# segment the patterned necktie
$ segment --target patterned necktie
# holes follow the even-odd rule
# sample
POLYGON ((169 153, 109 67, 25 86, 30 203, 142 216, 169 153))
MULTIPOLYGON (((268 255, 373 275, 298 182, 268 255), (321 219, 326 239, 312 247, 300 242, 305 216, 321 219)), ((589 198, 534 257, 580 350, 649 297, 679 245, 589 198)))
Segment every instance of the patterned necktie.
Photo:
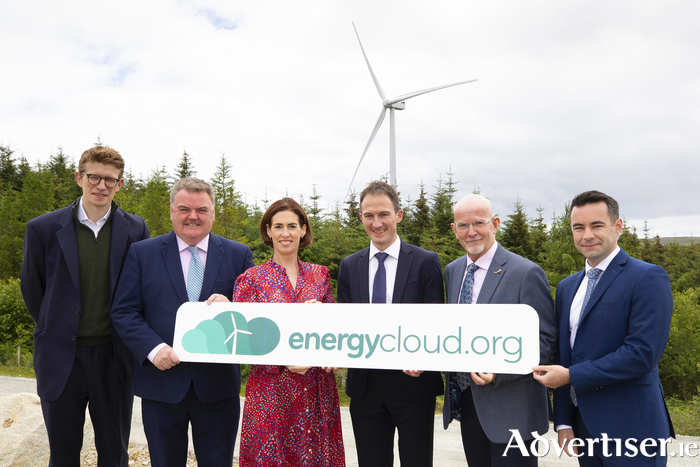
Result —
POLYGON ((187 292, 189 301, 198 302, 200 297, 203 280, 203 266, 198 253, 198 246, 188 246, 187 249, 191 252, 192 256, 189 266, 187 281, 187 292))
MULTIPOLYGON (((463 304, 472 304, 472 296, 474 280, 474 272, 480 267, 475 263, 471 263, 467 269, 467 272, 461 289, 458 303, 463 304)), ((461 372, 455 373, 457 382, 461 390, 464 392, 469 385, 469 381, 467 377, 467 373, 461 372)))
POLYGON ((461 289, 458 303, 463 304, 472 304, 472 295, 474 280, 474 272, 480 267, 475 263, 471 263, 467 269, 466 277, 465 278, 461 289))
POLYGON ((374 277, 373 288, 372 303, 386 303, 386 272, 384 264, 385 259, 388 257, 388 254, 383 252, 377 252, 374 257, 378 260, 378 267, 374 277))
MULTIPOLYGON (((583 318, 585 308, 590 298, 598 277, 603 271, 597 268, 591 268, 587 273, 588 281, 586 290, 583 302, 581 308, 578 320, 579 327, 583 318)), ((576 394, 572 384, 570 387, 570 395, 574 406, 578 406, 576 394)))

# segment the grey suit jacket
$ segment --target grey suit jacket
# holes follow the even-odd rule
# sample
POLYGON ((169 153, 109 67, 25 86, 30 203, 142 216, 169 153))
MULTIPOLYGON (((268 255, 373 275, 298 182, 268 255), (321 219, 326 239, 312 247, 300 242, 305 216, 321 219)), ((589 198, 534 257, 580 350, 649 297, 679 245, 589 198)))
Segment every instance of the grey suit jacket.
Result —
MULTIPOLYGON (((546 388, 534 379, 532 373, 525 375, 499 374, 494 383, 483 386, 471 385, 474 403, 481 425, 490 441, 497 444, 508 443, 512 433, 508 430, 518 429, 524 440, 533 438, 531 432, 546 433, 549 428, 549 398, 546 388)), ((547 363, 555 351, 557 340, 557 332, 551 291, 544 271, 534 263, 505 249, 499 244, 477 299, 478 304, 498 303, 503 304, 513 303, 530 305, 538 312, 540 327, 540 364, 547 363)), ((445 281, 447 292, 447 303, 458 303, 462 280, 467 264, 467 257, 463 256, 445 267, 445 281)), ((451 421, 450 409, 449 382, 453 374, 447 373, 445 404, 443 408, 443 420, 445 430, 451 421)))

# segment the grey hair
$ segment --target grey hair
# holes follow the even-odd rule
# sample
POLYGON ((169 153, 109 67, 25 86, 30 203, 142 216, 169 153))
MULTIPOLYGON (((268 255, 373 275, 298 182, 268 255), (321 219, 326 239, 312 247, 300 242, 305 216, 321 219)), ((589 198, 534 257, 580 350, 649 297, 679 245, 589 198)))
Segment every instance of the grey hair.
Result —
POLYGON ((210 197, 213 205, 215 205, 215 195, 212 186, 206 181, 193 177, 185 177, 187 178, 182 178, 175 183, 172 188, 170 194, 170 201, 171 207, 174 203, 175 197, 178 192, 183 189, 188 192, 206 192, 210 197))

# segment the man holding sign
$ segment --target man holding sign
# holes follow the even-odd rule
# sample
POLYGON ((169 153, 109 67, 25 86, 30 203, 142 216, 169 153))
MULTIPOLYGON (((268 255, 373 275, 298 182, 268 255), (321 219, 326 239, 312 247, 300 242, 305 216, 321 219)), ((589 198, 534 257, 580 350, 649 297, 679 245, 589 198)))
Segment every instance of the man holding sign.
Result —
POLYGON ((176 314, 182 303, 202 301, 213 293, 221 293, 231 300, 235 279, 253 264, 250 248, 210 233, 215 216, 213 188, 206 182, 189 176, 178 181, 171 190, 170 213, 173 229, 171 233, 133 244, 128 254, 117 290, 111 314, 114 326, 138 362, 134 377, 134 393, 141 397, 144 430, 148 441, 152 466, 186 466, 189 422, 193 427, 193 441, 199 465, 231 465, 232 461, 240 411, 240 365, 218 365, 182 362, 172 348, 176 314))
MULTIPOLYGON (((553 301, 544 270, 532 262, 507 250, 496 242, 495 235, 501 220, 495 215, 488 198, 473 194, 460 199, 454 207, 453 231, 467 254, 448 265, 444 271, 448 303, 481 304, 526 304, 535 309, 539 317, 540 339, 540 363, 545 364, 554 353, 556 342, 556 329, 553 301)), ((468 373, 446 373, 446 387, 443 417, 445 430, 453 418, 460 420, 462 438, 468 464, 478 466, 537 466, 537 457, 523 454, 518 448, 507 449, 512 434, 511 430, 516 430, 529 445, 533 437, 532 432, 543 434, 549 430, 549 402, 547 390, 533 379, 533 375, 501 374, 472 372, 468 373)))
MULTIPOLYGON (((439 372, 348 369, 347 393, 351 398, 350 410, 360 466, 392 467, 393 463, 393 441, 396 428, 399 433, 399 453, 402 466, 432 466, 434 415, 436 396, 442 393, 443 385, 439 372)), ((397 194, 393 187, 385 182, 376 181, 369 184, 360 195, 361 218, 371 242, 371 246, 341 260, 338 278, 338 303, 444 303, 444 291, 438 255, 400 241, 396 228, 403 216, 397 194)))

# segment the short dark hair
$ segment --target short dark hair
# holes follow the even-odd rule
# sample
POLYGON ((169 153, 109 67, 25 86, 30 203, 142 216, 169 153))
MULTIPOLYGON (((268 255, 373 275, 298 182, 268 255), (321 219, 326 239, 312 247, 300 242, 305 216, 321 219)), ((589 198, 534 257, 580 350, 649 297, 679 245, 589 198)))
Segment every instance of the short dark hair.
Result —
POLYGON ((268 208, 262 217, 260 225, 260 234, 263 242, 266 246, 273 247, 273 243, 267 232, 267 227, 271 222, 273 217, 278 213, 284 211, 290 211, 296 214, 299 218, 300 228, 306 225, 306 233, 300 240, 299 248, 302 249, 311 246, 313 241, 312 229, 307 214, 298 202, 291 198, 286 197, 272 203, 268 208))
POLYGON ((125 163, 121 155, 115 150, 109 147, 95 146, 83 152, 79 161, 78 169, 80 173, 86 170, 85 165, 92 162, 115 166, 120 172, 119 177, 121 180, 124 171, 125 163))
POLYGON ((393 186, 383 181, 373 181, 360 193, 360 210, 361 208, 363 199, 368 195, 379 196, 383 195, 388 196, 394 206, 395 213, 400 210, 399 196, 393 186))
POLYGON ((619 205, 617 201, 608 195, 596 190, 593 190, 585 192, 579 194, 574 197, 571 203, 570 212, 576 207, 603 202, 607 205, 608 212, 611 222, 615 222, 619 217, 619 205))
POLYGON ((215 194, 211 185, 206 181, 193 177, 186 177, 178 180, 171 189, 170 196, 170 205, 173 206, 176 194, 181 190, 184 190, 191 193, 204 192, 209 195, 213 205, 215 205, 215 194))

